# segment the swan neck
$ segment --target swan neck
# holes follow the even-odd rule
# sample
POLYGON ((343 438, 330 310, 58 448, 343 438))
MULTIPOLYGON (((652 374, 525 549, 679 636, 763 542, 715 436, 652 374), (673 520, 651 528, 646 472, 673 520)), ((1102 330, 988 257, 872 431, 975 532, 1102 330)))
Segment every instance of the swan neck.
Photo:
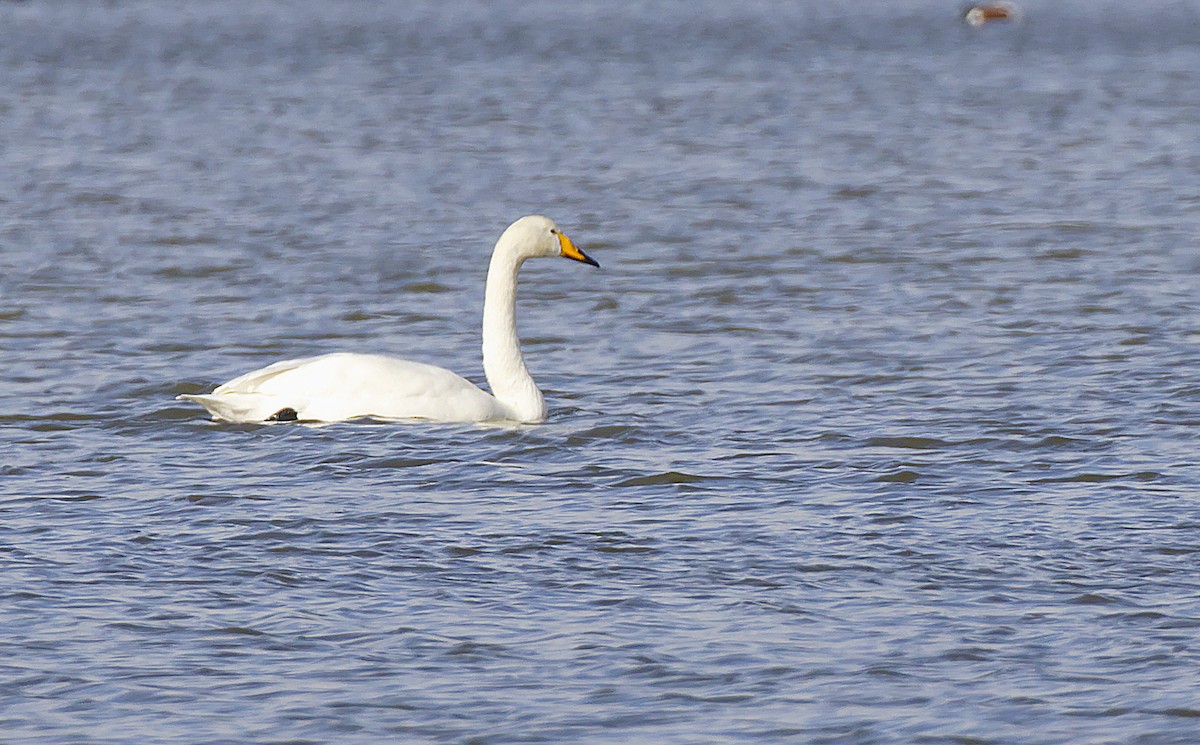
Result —
POLYGON ((516 321, 516 291, 518 274, 524 258, 507 249, 502 239, 497 245, 490 264, 486 285, 483 318, 483 361, 484 371, 494 397, 508 410, 514 420, 528 422, 542 421, 545 417, 544 397, 534 382, 525 364, 521 350, 516 321))

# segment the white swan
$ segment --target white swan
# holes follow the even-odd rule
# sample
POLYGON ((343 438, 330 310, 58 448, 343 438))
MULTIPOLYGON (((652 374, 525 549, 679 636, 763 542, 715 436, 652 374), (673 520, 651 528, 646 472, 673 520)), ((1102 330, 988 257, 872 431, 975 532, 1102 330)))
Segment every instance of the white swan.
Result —
POLYGON ((543 421, 547 412, 543 395, 532 379, 523 360, 516 325, 515 294, 519 269, 527 258, 560 256, 599 267, 598 263, 579 250, 551 219, 537 215, 522 217, 507 228, 496 243, 487 275, 483 316, 483 367, 493 394, 489 394, 448 369, 383 355, 339 353, 279 362, 236 378, 205 395, 182 395, 177 397, 201 404, 216 420, 234 422, 292 421, 339 421, 360 417, 391 419, 419 418, 458 422, 506 420, 531 423, 543 421))

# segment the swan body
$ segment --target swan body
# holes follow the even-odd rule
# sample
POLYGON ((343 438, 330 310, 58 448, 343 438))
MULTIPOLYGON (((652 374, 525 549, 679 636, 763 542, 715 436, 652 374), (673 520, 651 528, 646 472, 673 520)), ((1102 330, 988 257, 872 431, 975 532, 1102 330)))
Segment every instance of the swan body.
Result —
POLYGON ((495 245, 488 273, 483 318, 483 363, 492 394, 484 391, 454 372, 428 364, 377 354, 337 353, 278 362, 240 376, 216 388, 211 394, 178 396, 202 405, 215 420, 232 422, 299 421, 340 421, 360 417, 391 419, 416 418, 457 422, 498 421, 541 422, 546 414, 544 398, 526 368, 520 348, 515 315, 515 293, 519 269, 527 258, 558 256, 598 266, 596 262, 577 248, 547 217, 529 215, 511 224, 495 245))
POLYGON ((180 397, 203 405, 217 420, 237 422, 258 422, 292 418, 310 421, 339 421, 365 416, 389 419, 418 418, 452 421, 480 421, 514 419, 519 418, 495 398, 452 371, 431 365, 383 355, 343 353, 333 353, 320 356, 282 361, 237 377, 207 395, 186 395, 180 397), (281 416, 287 409, 296 414, 281 416))

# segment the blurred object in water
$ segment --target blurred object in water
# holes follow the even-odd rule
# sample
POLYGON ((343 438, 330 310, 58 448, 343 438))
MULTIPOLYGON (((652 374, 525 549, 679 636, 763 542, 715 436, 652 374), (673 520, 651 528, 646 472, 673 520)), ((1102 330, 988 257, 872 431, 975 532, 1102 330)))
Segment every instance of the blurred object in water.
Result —
POLYGON ((1014 21, 1018 18, 1017 8, 1011 3, 1002 2, 982 5, 975 5, 968 8, 964 13, 963 17, 966 23, 977 28, 991 22, 1014 21))

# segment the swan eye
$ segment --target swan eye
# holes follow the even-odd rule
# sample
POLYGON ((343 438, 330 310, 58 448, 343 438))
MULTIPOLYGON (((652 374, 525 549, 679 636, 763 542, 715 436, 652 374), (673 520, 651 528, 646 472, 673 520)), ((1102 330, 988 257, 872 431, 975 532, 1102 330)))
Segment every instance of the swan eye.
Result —
POLYGON ((551 228, 549 232, 553 235, 557 235, 559 231, 555 228, 551 228))

